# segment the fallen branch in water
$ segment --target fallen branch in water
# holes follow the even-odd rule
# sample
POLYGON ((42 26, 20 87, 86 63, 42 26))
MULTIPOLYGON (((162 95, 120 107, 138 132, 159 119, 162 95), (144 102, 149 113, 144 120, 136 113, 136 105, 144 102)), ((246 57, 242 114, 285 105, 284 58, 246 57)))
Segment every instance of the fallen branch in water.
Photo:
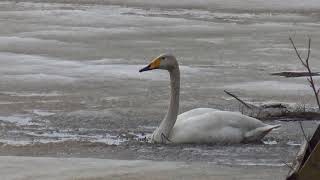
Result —
MULTIPOLYGON (((283 76, 289 78, 299 77, 310 76, 310 72, 301 72, 287 71, 283 71, 285 72, 271 73, 271 75, 276 76, 283 76)), ((314 76, 320 76, 320 73, 318 72, 312 72, 311 75, 314 76)))
POLYGON ((230 92, 229 92, 226 90, 224 90, 225 93, 231 96, 237 100, 241 103, 246 107, 250 109, 257 108, 259 108, 251 104, 249 104, 245 102, 235 95, 230 92))

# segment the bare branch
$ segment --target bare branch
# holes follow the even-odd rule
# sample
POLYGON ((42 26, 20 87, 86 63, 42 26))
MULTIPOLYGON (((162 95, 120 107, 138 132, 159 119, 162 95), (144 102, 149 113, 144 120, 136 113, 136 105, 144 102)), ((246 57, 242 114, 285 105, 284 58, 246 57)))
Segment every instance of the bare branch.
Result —
POLYGON ((302 60, 301 56, 296 47, 290 35, 289 38, 289 39, 296 53, 296 54, 298 57, 303 66, 307 67, 307 66, 303 60, 302 60))
POLYGON ((299 121, 299 124, 304 137, 307 144, 307 148, 311 154, 311 148, 309 143, 309 139, 306 135, 306 134, 302 125, 302 123, 303 122, 299 121))
POLYGON ((239 98, 235 95, 231 93, 226 90, 224 90, 225 93, 233 97, 241 103, 246 107, 250 109, 252 109, 254 107, 256 106, 250 105, 248 104, 239 98))
POLYGON ((289 35, 289 39, 298 57, 298 58, 302 64, 308 71, 308 73, 309 77, 307 79, 314 93, 316 101, 318 106, 318 110, 320 111, 320 106, 319 93, 319 89, 316 88, 314 82, 313 78, 313 74, 310 67, 309 60, 311 52, 311 39, 312 38, 308 37, 308 53, 305 61, 303 61, 291 37, 289 35))
POLYGON ((312 82, 310 78, 307 78, 307 80, 311 85, 312 82))
POLYGON ((284 161, 282 160, 280 160, 280 161, 293 171, 294 171, 294 168, 284 161))
POLYGON ((312 38, 308 37, 308 51, 306 61, 306 65, 309 66, 309 59, 311 51, 311 47, 310 49, 311 45, 311 39, 312 38))
POLYGON ((302 131, 304 137, 307 142, 309 141, 305 133, 304 129, 302 125, 302 123, 303 122, 299 121, 299 124, 302 131))
MULTIPOLYGON (((306 134, 302 125, 302 123, 299 119, 299 124, 303 135, 305 140, 305 141, 301 147, 297 157, 298 157, 296 161, 297 163, 294 167, 288 178, 287 176, 287 180, 292 179, 297 179, 300 173, 299 171, 303 165, 308 165, 304 163, 308 163, 308 157, 309 159, 309 166, 312 160, 313 159, 310 160, 312 149, 314 149, 316 144, 319 142, 320 133, 320 124, 318 127, 316 131, 310 141, 306 134)), ((289 37, 291 43, 298 57, 298 58, 302 64, 307 70, 308 72, 308 76, 307 80, 314 93, 315 99, 316 99, 319 111, 320 111, 320 107, 319 96, 320 88, 316 88, 313 78, 313 74, 310 67, 309 60, 311 52, 311 39, 308 35, 308 52, 305 61, 303 61, 296 47, 295 46, 291 37, 289 37)))

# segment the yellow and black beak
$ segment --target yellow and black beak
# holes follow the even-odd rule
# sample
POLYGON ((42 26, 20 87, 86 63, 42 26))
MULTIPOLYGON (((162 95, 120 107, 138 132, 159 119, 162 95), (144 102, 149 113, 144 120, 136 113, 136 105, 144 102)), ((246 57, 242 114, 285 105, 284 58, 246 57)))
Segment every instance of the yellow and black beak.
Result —
POLYGON ((139 72, 150 71, 148 70, 158 69, 160 66, 160 58, 158 57, 153 60, 152 61, 150 64, 143 68, 139 70, 139 72))

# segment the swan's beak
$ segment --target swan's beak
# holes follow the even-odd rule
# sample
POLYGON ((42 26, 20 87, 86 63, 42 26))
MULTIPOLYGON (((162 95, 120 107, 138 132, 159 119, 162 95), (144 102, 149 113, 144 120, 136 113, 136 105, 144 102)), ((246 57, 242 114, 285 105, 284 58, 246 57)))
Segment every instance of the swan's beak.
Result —
POLYGON ((139 72, 150 71, 148 70, 158 69, 160 66, 160 58, 158 58, 160 57, 156 58, 153 60, 152 61, 149 65, 139 70, 139 72))
POLYGON ((151 70, 150 67, 150 65, 147 66, 139 70, 139 72, 142 72, 151 70))

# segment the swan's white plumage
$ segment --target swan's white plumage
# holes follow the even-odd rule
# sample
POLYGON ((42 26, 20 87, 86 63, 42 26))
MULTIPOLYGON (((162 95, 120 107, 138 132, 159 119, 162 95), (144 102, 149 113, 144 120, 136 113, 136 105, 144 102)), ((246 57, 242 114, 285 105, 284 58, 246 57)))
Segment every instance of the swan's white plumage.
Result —
POLYGON ((183 113, 179 115, 178 114, 177 121, 187 119, 191 117, 197 116, 200 115, 207 113, 209 113, 215 111, 219 111, 221 110, 210 108, 197 108, 190 110, 183 113))
POLYGON ((260 121, 254 118, 249 117, 237 112, 221 111, 215 109, 205 108, 198 108, 186 112, 179 115, 175 124, 168 138, 174 143, 238 143, 243 142, 258 141, 272 129, 279 126, 277 125, 275 126, 267 125, 260 121), (256 131, 258 127, 261 130, 256 131), (254 132, 256 133, 249 133, 254 132))
POLYGON ((160 56, 155 59, 146 67, 140 70, 140 72, 156 69, 164 69, 169 71, 170 75, 171 92, 169 109, 165 117, 158 128, 154 132, 151 137, 151 142, 158 143, 234 143, 258 141, 273 129, 278 127, 281 125, 267 125, 259 120, 242 114, 238 112, 221 111, 216 109, 206 108, 197 108, 183 113, 178 116, 179 104, 180 82, 180 75, 179 66, 174 56, 165 54, 160 56))

